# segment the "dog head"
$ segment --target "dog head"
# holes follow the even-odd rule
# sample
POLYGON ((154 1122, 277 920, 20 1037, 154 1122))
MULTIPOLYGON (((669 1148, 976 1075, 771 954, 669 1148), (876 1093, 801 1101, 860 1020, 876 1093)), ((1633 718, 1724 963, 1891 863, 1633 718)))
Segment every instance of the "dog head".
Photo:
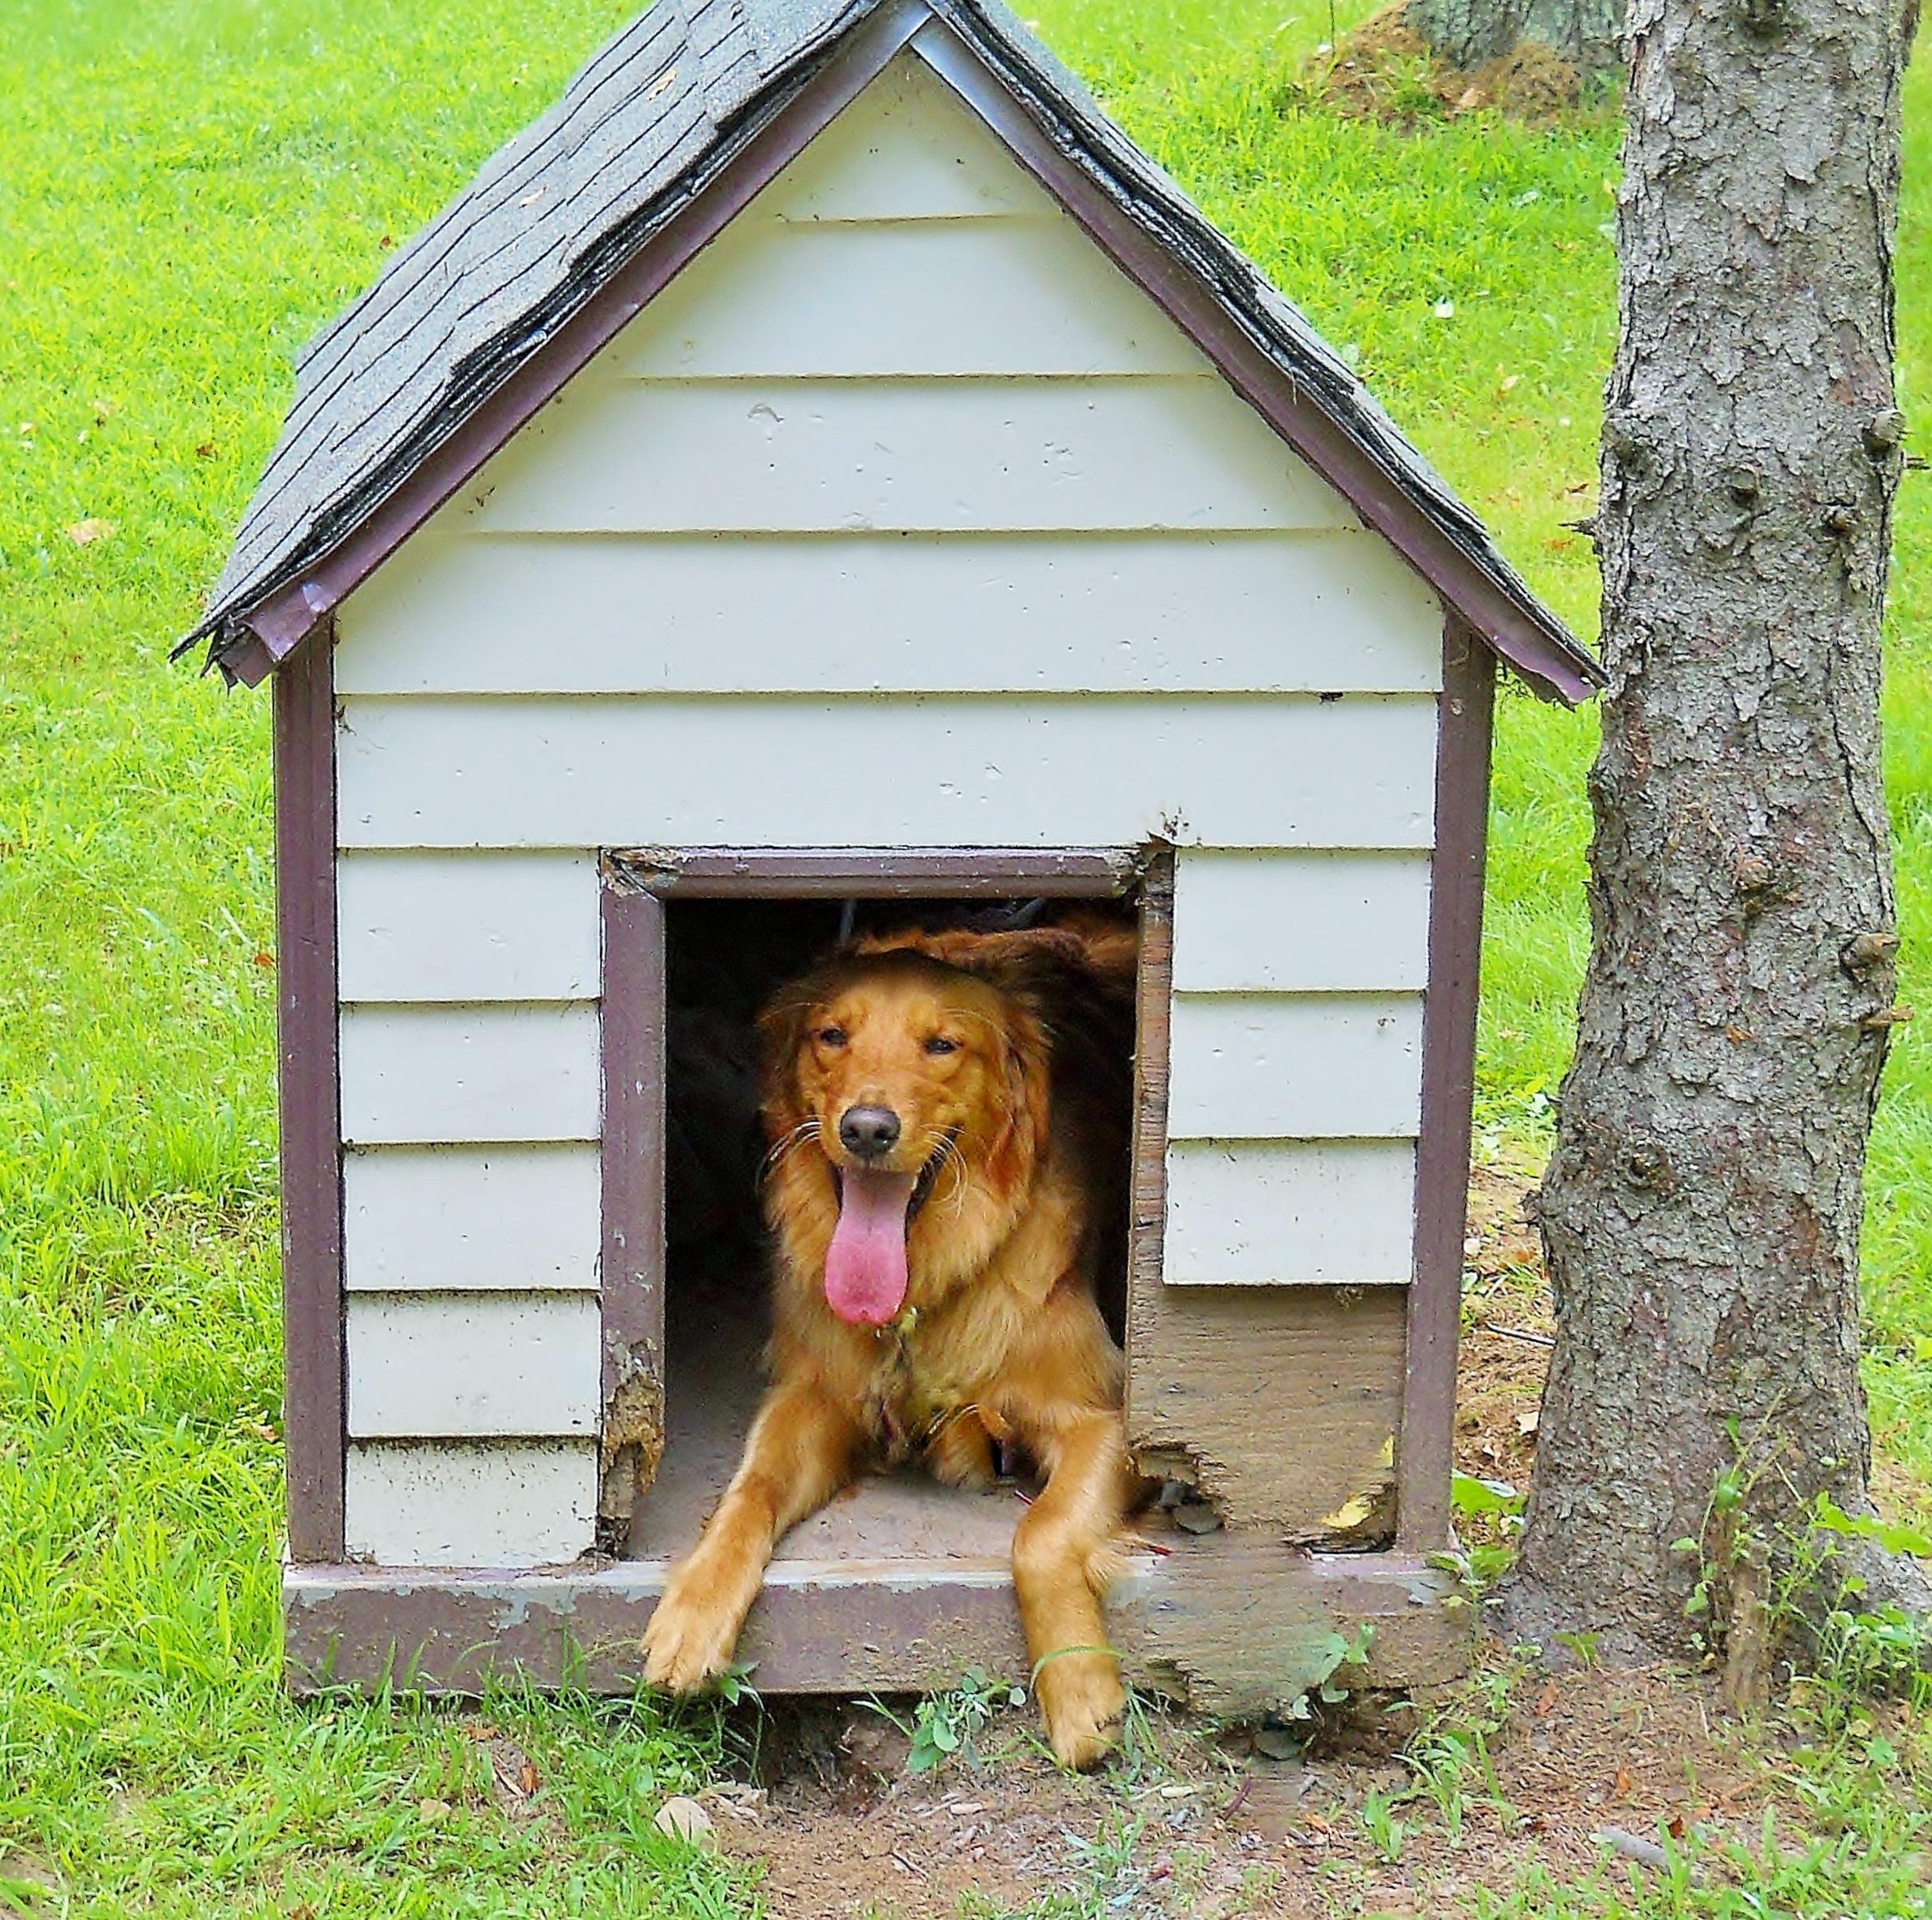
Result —
POLYGON ((954 1246, 1009 1228, 1025 1197, 1048 1118, 1050 1050, 1040 993, 1043 974, 1079 961, 1079 941, 1053 929, 1006 935, 903 935, 841 956, 779 994, 760 1020, 765 1054, 765 1119, 772 1144, 776 1219, 809 1209, 828 1216, 824 1263, 825 1299, 841 1318, 860 1325, 884 1325, 898 1315, 907 1297, 927 1202, 938 1200, 954 1218, 954 1246), (978 1233, 960 1232, 970 1201, 978 1233))

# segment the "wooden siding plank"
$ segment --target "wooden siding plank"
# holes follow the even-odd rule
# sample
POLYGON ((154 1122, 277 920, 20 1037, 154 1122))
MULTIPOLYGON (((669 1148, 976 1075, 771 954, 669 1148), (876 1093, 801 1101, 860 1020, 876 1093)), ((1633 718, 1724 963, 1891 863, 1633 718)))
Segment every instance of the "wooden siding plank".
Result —
POLYGON ((1164 1279, 1170 1284, 1406 1283, 1411 1275, 1417 1154, 1413 1142, 1350 1141, 1178 1142, 1168 1152, 1164 1279))
POLYGON ((1421 996, 1192 996, 1176 994, 1173 1012, 1170 1138, 1414 1138, 1420 1124, 1421 996))
POLYGON ((1175 974, 1176 989, 1186 992, 1421 990, 1427 984, 1430 861, 1425 852, 1231 852, 1189 850, 1178 860, 1175 974))
POLYGON ((1154 837, 1224 846, 1423 847, 1430 844, 1435 702, 1425 697, 1350 696, 1339 701, 927 700, 346 700, 339 755, 339 837, 348 846, 826 845, 1135 845, 1154 837))
POLYGON ((1000 149, 982 126, 916 58, 901 57, 886 70, 766 189, 741 218, 800 221, 903 221, 1013 215, 1063 217, 1056 204, 1000 149))
POLYGON ((599 990, 598 886, 593 859, 586 853, 512 853, 460 857, 443 854, 352 852, 342 856, 339 871, 340 996, 346 1002, 594 999, 599 990))
POLYGON ((351 1446, 346 1465, 346 1532, 347 1554, 382 1565, 507 1569, 543 1565, 573 1560, 592 1546, 597 1484, 596 1445, 593 1440, 519 1441, 365 1444, 351 1446))
POLYGON ((957 221, 795 226, 738 224, 700 256, 614 344, 609 366, 629 378, 693 378, 1119 375, 1209 373, 1206 358, 1064 216, 1056 221, 957 221))
POLYGON ((1425 584, 1379 537, 1349 531, 1123 538, 832 535, 766 539, 710 536, 654 540, 559 536, 539 542, 425 531, 347 601, 339 615, 335 682, 339 693, 1222 692, 1437 692, 1441 682, 1441 612, 1425 584), (813 609, 811 644, 801 644, 799 609, 813 609))
POLYGON ((354 1151, 344 1157, 345 1284, 351 1291, 597 1288, 598 1283, 598 1159, 594 1145, 477 1147, 383 1147, 354 1151))
POLYGON ((588 1004, 574 1006, 353 1007, 343 1009, 340 1020, 343 1134, 350 1145, 590 1140, 598 1138, 599 1089, 597 1008, 588 1004))
POLYGON ((443 517, 446 524, 519 532, 945 531, 1357 527, 1354 511, 1214 375, 1086 382, 983 380, 633 383, 592 369, 492 460, 443 517))
POLYGON ((1148 1470, 1180 1476, 1200 1490, 1233 1526, 1271 1526, 1291 1539, 1382 1536, 1393 1529, 1393 1448, 1401 1407, 1406 1288, 1145 1287, 1137 1275, 1131 1308, 1135 1342, 1129 1414, 1131 1438, 1148 1470))
POLYGON ((359 1294, 347 1302, 348 1433, 355 1439, 468 1436, 550 1437, 597 1433, 599 1413, 599 1307, 592 1293, 359 1294))

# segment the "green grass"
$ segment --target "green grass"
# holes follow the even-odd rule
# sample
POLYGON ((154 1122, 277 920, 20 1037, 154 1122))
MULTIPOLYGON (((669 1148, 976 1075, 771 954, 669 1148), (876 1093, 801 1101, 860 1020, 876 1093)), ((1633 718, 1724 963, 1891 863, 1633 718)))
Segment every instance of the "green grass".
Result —
MULTIPOLYGON (((752 1910, 752 1889, 650 1836, 653 1796, 701 1775, 722 1737, 708 1718, 672 1725, 647 1705, 492 1701, 485 1710, 539 1765, 543 1817, 511 1822, 490 1805, 482 1751, 451 1714, 382 1702, 296 1709, 277 1691, 275 1616, 280 1478, 266 704, 167 667, 279 424, 292 352, 626 11, 613 0, 441 1, 14 0, 0 86, 0 1879, 29 1872, 54 1885, 49 1910, 107 1914, 698 1914, 752 1910), (92 519, 112 531, 84 547, 65 530, 92 519)), ((1612 120, 1546 134, 1471 121, 1403 137, 1291 110, 1288 83, 1329 18, 1242 0, 1040 0, 1041 23, 1135 131, 1342 344, 1554 605, 1587 632, 1595 588, 1588 547, 1565 528, 1592 484, 1597 390, 1613 339, 1612 120)), ((1565 1060, 1581 950, 1582 781, 1593 723, 1510 697, 1501 723, 1480 1097, 1486 1128, 1534 1142, 1565 1060)), ((1874 1404, 1885 1448, 1910 1475, 1932 1478, 1932 1386, 1914 1344, 1932 1322, 1932 1072, 1910 1029, 1895 1059, 1874 1154, 1868 1264, 1874 1404)), ((1915 477, 1901 507, 1887 768, 1899 836, 1907 997, 1925 1001, 1932 905, 1932 481, 1915 477)), ((1932 392, 1932 76, 1914 79, 1902 320, 1907 411, 1932 392)), ((1891 1851, 1925 1846, 1921 1793, 1844 1753, 1817 1763, 1824 1830, 1891 1851)), ((1823 1871, 1779 1895, 1781 1911, 1850 1910, 1823 1871)), ((1585 1889, 1529 1910, 1620 1911, 1585 1889)))

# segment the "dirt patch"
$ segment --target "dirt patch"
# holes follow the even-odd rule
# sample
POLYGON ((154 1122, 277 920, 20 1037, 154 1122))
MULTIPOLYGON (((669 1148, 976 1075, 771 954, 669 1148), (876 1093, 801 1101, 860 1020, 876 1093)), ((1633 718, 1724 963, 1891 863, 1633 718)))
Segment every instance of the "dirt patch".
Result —
POLYGON ((1464 72, 1435 59, 1422 36, 1407 23, 1407 0, 1397 0, 1309 63, 1299 92, 1350 117, 1401 126, 1487 110, 1533 124, 1547 124, 1577 110, 1581 100, 1581 78, 1575 65, 1544 43, 1528 42, 1472 72, 1464 72))
POLYGON ((1619 1855, 1617 1835, 1640 1844, 1668 1834, 1746 1843, 1776 1792, 1776 1774, 1729 1731, 1703 1679, 1674 1672, 1551 1675, 1507 1660, 1431 1706, 1409 1762, 1349 1742, 1277 1761, 1256 1752, 1252 1735, 1224 1734, 1179 1713, 1147 1715, 1128 1759, 1095 1780, 1061 1775, 1032 1741, 1024 1711, 1003 1716, 986 1731, 974 1755, 921 1777, 904 1771, 905 1750, 864 1707, 782 1709, 770 1722, 762 1785, 723 1789, 706 1799, 724 1851, 759 1869, 775 1920, 926 1920, 1027 1913, 1056 1894, 1069 1912, 1119 1910, 1149 1917, 1466 1913, 1480 1890, 1503 1895, 1532 1866, 1573 1880, 1619 1855))

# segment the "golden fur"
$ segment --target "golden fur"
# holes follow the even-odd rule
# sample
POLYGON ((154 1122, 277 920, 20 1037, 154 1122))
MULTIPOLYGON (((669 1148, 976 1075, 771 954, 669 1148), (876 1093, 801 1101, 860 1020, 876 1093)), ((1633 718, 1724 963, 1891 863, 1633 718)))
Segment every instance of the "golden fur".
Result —
POLYGON ((1115 1565, 1112 1543, 1137 1490, 1121 1418, 1124 1362, 1097 1303, 1096 1279, 1115 1223, 1102 1217, 1120 1189, 1123 1122, 1069 1073, 1056 1083, 1053 1025, 1071 1000, 1127 993, 1136 946, 1132 931, 1099 921, 1014 934, 903 935, 842 957, 779 994, 762 1017, 765 1124, 774 1149, 764 1201, 776 1248, 771 1381, 740 1467, 696 1549, 676 1569, 645 1634, 647 1679, 678 1692, 700 1688, 727 1667, 776 1539, 870 1464, 915 1457, 945 1483, 983 1487, 994 1477, 997 1446, 1014 1443, 1034 1461, 1045 1483, 1015 1530, 1013 1574, 1048 1736, 1063 1764, 1087 1766, 1108 1750, 1124 1699, 1100 1604, 1115 1565), (832 1311, 824 1285, 827 1252, 840 1213, 837 1168, 856 1166, 839 1142, 839 1121, 850 1107, 888 1106, 903 1123, 887 1170, 925 1177, 906 1229, 907 1309, 888 1327, 853 1324, 832 1311))

